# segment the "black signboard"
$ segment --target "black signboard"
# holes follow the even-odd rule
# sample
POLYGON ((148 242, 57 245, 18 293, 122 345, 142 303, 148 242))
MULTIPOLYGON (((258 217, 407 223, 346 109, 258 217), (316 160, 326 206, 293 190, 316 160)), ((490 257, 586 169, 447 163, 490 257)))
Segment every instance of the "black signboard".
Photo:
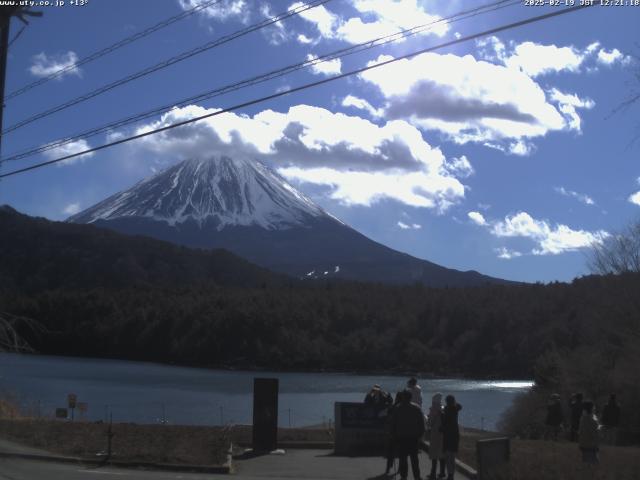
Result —
POLYGON ((347 403, 345 402, 341 404, 341 424, 343 428, 372 429, 377 429, 384 428, 387 416, 387 409, 371 406, 361 403, 347 403))
POLYGON ((262 378, 254 378, 254 385, 253 424, 253 448, 257 451, 274 451, 277 447, 278 404, 278 393, 279 383, 278 379, 262 378))
POLYGON ((68 418, 68 412, 67 408, 56 408, 55 415, 56 413, 56 418, 60 418, 64 419, 68 418))

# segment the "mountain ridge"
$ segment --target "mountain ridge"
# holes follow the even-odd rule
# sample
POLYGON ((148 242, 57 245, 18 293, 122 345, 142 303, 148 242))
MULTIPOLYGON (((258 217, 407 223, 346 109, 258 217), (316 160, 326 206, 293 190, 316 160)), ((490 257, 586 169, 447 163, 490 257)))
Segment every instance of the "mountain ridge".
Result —
POLYGON ((262 267, 298 278, 319 277, 398 284, 422 283, 432 287, 481 285, 487 283, 512 283, 505 280, 489 277, 472 270, 458 271, 392 249, 370 239, 334 217, 286 182, 282 177, 261 163, 222 156, 185 160, 69 218, 70 223, 89 223, 132 235, 145 235, 193 248, 223 248, 262 267))

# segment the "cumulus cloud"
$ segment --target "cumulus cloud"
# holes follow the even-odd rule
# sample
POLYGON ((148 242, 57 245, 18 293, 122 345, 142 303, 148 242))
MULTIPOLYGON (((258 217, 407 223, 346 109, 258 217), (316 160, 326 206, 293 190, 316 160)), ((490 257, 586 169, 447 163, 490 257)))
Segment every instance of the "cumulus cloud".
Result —
POLYGON ((299 43, 304 44, 309 44, 313 43, 313 39, 310 38, 303 34, 298 34, 298 35, 296 38, 299 43))
POLYGON ((408 230, 410 229, 414 230, 421 229, 422 225, 416 223, 408 224, 405 223, 401 221, 397 221, 397 226, 404 230, 408 230))
POLYGON ((554 190, 561 195, 573 198, 586 205, 592 206, 596 205, 595 201, 588 195, 579 193, 571 190, 568 190, 561 186, 562 187, 556 187, 554 190))
MULTIPOLYGON (((555 255, 590 247, 603 241, 610 235, 605 230, 589 231, 580 229, 576 230, 564 224, 553 225, 545 220, 534 219, 531 215, 522 211, 512 215, 508 215, 502 220, 487 221, 480 212, 471 212, 467 214, 471 221, 478 225, 486 228, 493 235, 499 238, 524 238, 533 241, 537 245, 529 252, 534 255, 555 255)), ((505 247, 496 249, 499 258, 508 259, 521 256, 521 252, 510 250, 505 247)))
POLYGON ((605 49, 599 49, 597 57, 597 62, 603 65, 610 66, 619 63, 623 65, 627 65, 632 62, 632 57, 624 55, 617 49, 615 48, 607 52, 605 49))
MULTIPOLYGON (((318 74, 330 76, 341 73, 341 65, 342 67, 341 59, 337 58, 336 59, 328 60, 315 63, 311 63, 311 70, 314 74, 318 74)), ((312 61, 317 59, 318 57, 312 54, 307 54, 307 61, 312 61)))
POLYGON ((514 250, 509 249, 505 247, 500 247, 493 250, 497 253, 498 258, 507 260, 515 258, 520 257, 523 255, 521 252, 514 250))
POLYGON ((475 211, 472 211, 467 214, 468 218, 476 224, 483 226, 487 224, 486 220, 483 215, 479 212, 475 211))
MULTIPOLYGON (((289 38, 289 34, 282 21, 278 21, 268 26, 261 29, 262 34, 266 37, 268 42, 272 45, 279 45, 288 40, 289 38)), ((260 8, 260 12, 264 18, 272 18, 274 14, 268 4, 263 4, 260 8)))
POLYGON ((568 94, 560 92, 558 89, 553 88, 549 93, 549 98, 557 103, 559 111, 563 114, 570 129, 580 132, 581 130, 581 118, 577 112, 577 108, 587 109, 591 109, 595 107, 595 102, 588 98, 583 99, 574 94, 568 94))
POLYGON ((373 117, 376 118, 383 116, 384 110, 382 109, 378 109, 372 106, 367 100, 357 97, 351 95, 347 95, 343 100, 341 104, 344 107, 351 107, 366 111, 373 117))
POLYGON ((69 69, 55 78, 60 79, 68 75, 82 76, 82 70, 76 67, 68 68, 73 65, 78 62, 78 57, 76 53, 70 50, 69 52, 60 54, 48 55, 43 52, 32 57, 32 63, 29 69, 30 73, 37 77, 45 77, 53 74, 62 69, 69 68, 69 69))
POLYGON ((562 72, 567 73, 580 73, 586 65, 588 70, 595 70, 600 65, 628 64, 632 61, 631 57, 623 55, 618 49, 607 50, 601 47, 600 42, 594 42, 583 48, 572 46, 544 45, 529 41, 518 43, 511 41, 506 45, 497 37, 493 36, 476 41, 481 58, 502 64, 508 67, 517 69, 532 77, 562 72))
MULTIPOLYGON (((223 0, 219 2, 214 2, 209 6, 201 10, 200 13, 206 17, 216 20, 225 20, 231 17, 235 17, 244 22, 248 21, 248 15, 249 9, 245 0, 223 0)), ((180 7, 184 10, 190 10, 200 4, 204 3, 207 0, 178 0, 180 7)))
MULTIPOLYGON (((329 38, 333 38, 335 35, 335 28, 339 25, 340 21, 339 16, 334 14, 323 5, 318 6, 304 11, 299 14, 301 18, 315 25, 315 26, 322 37, 329 38)), ((302 7, 305 3, 301 2, 296 2, 289 7, 290 10, 302 7)))
MULTIPOLYGON (((483 61, 479 61, 470 55, 462 57, 450 54, 426 53, 410 59, 406 59, 365 72, 359 76, 364 80, 377 86, 386 99, 385 118, 403 118, 424 129, 439 131, 451 140, 459 144, 477 142, 518 155, 528 155, 532 150, 531 139, 545 135, 549 132, 576 128, 576 124, 549 102, 543 89, 533 80, 521 71, 483 61)), ((373 64, 388 60, 390 56, 380 56, 373 64)))
MULTIPOLYGON (((77 153, 90 149, 91 145, 85 140, 81 139, 76 141, 65 144, 46 151, 42 154, 49 159, 54 159, 77 153)), ((94 156, 94 152, 92 152, 56 163, 59 166, 69 165, 83 161, 94 156)))
POLYGON ((640 206, 640 191, 637 192, 633 194, 628 197, 628 201, 636 205, 640 206))
MULTIPOLYGON (((378 37, 384 36, 423 24, 430 24, 440 19, 437 15, 429 14, 418 0, 353 0, 352 5, 359 15, 345 19, 331 12, 323 6, 317 7, 301 14, 302 18, 314 24, 322 38, 329 39, 339 39, 353 44, 362 43, 378 37)), ((446 23, 442 22, 434 25, 420 33, 442 36, 447 32, 449 27, 446 23)), ((299 7, 302 3, 298 2, 293 4, 291 8, 299 7)))
POLYGON ((79 203, 71 203, 67 205, 66 205, 62 211, 63 214, 70 216, 80 212, 81 208, 79 203))
POLYGON ((454 157, 448 160, 447 160, 445 168, 454 176, 461 178, 466 178, 474 174, 475 172, 471 164, 466 156, 464 155, 458 157, 454 157))
POLYGON ((601 230, 591 232, 583 230, 575 230, 564 224, 550 225, 547 221, 535 219, 525 212, 518 212, 517 214, 505 217, 502 221, 493 222, 490 228, 491 233, 498 237, 521 237, 530 239, 537 243, 537 247, 530 252, 535 255, 554 255, 586 248, 601 242, 609 236, 608 232, 601 230))
MULTIPOLYGON (((287 179, 328 187, 330 197, 348 205, 370 205, 382 199, 393 199, 408 205, 435 209, 440 213, 464 198, 465 186, 446 169, 447 161, 442 152, 425 141, 418 129, 404 121, 390 121, 380 126, 365 119, 306 105, 297 105, 283 113, 266 110, 251 116, 226 113, 189 125, 173 129, 139 140, 137 144, 158 154, 184 158, 221 154, 257 158, 273 166, 287 179)), ((159 120, 138 129, 139 133, 214 111, 194 105, 170 111, 159 120)))

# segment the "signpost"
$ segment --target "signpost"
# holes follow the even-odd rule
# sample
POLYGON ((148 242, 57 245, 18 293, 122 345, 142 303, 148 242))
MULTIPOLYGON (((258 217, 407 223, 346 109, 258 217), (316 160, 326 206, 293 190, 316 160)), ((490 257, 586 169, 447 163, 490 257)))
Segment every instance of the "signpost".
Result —
POLYGON ((74 418, 74 411, 76 407, 77 401, 77 395, 72 393, 68 394, 68 408, 71 409, 71 419, 73 422, 74 418))
POLYGON ((335 453, 339 455, 347 455, 355 453, 379 453, 384 451, 388 435, 385 430, 385 425, 387 418, 387 409, 379 409, 362 403, 348 402, 335 402, 335 453))
POLYGON ((278 379, 268 378, 254 378, 253 428, 253 447, 254 451, 270 452, 277 449, 278 407, 278 395, 279 383, 278 379))

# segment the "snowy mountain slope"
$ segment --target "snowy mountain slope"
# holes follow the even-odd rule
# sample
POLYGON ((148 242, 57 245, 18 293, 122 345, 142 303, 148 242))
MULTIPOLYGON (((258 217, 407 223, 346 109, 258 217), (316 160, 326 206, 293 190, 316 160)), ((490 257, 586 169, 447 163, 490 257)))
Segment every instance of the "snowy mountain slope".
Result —
POLYGON ((69 218, 69 222, 94 224, 128 234, 149 236, 192 248, 224 248, 258 265, 299 278, 338 278, 399 284, 419 282, 431 286, 466 286, 505 281, 485 276, 473 271, 463 272, 451 269, 393 250, 370 239, 336 219, 290 185, 281 177, 258 162, 220 157, 189 160, 176 165, 69 218))
POLYGON ((172 167, 157 175, 142 181, 126 191, 119 193, 72 217, 68 221, 79 223, 93 223, 99 220, 112 220, 125 217, 147 218, 165 222, 172 227, 190 220, 200 224, 213 223, 219 231, 228 226, 257 226, 267 229, 282 229, 302 225, 310 219, 329 215, 318 206, 291 186, 277 174, 258 162, 221 157, 217 158, 188 160, 172 167))

